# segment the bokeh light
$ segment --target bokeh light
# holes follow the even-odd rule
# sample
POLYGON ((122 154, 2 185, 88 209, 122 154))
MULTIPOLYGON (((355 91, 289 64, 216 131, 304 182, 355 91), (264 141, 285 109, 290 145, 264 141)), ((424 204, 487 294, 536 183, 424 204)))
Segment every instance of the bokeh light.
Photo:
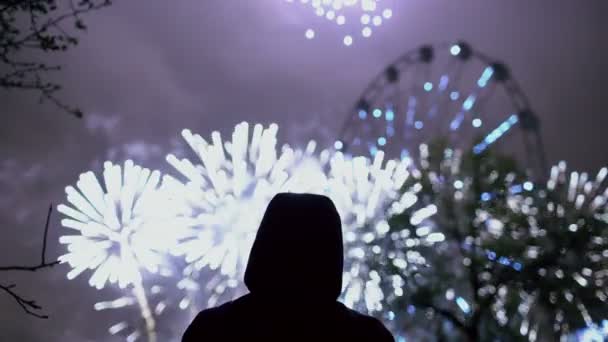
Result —
MULTIPOLYGON (((370 0, 284 0, 285 2, 304 7, 311 10, 315 18, 334 23, 344 32, 342 39, 342 43, 346 46, 350 46, 354 44, 360 36, 362 38, 367 38, 371 37, 374 30, 381 26, 387 21, 393 17, 393 11, 390 5, 390 1, 370 0)), ((314 39, 319 28, 310 27, 305 32, 305 37, 308 39, 314 39)))

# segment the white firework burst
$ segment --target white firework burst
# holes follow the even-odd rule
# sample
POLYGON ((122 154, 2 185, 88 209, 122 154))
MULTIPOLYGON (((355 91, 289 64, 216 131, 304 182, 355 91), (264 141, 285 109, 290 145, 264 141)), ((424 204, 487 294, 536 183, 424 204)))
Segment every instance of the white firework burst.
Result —
MULTIPOLYGON (((266 207, 275 194, 286 191, 301 192, 306 191, 311 183, 292 176, 294 167, 311 151, 314 144, 305 152, 284 146, 279 153, 276 147, 278 126, 272 123, 267 129, 258 124, 254 126, 250 141, 248 123, 243 122, 235 127, 231 141, 223 142, 219 132, 212 132, 210 144, 198 134, 192 134, 188 129, 182 132, 183 137, 198 157, 200 164, 194 164, 187 159, 178 160, 174 155, 167 156, 167 161, 179 171, 187 180, 183 183, 173 178, 167 178, 167 184, 176 196, 180 196, 191 208, 195 224, 200 228, 192 236, 180 245, 177 254, 185 256, 186 262, 191 265, 185 269, 186 278, 178 286, 194 291, 198 290, 198 285, 192 280, 202 268, 217 271, 207 285, 207 289, 213 289, 214 293, 209 300, 209 305, 213 305, 227 289, 236 288, 246 265, 250 248, 266 207)), ((185 299, 180 305, 183 309, 189 305, 189 300, 185 299)))
MULTIPOLYGON (((333 200, 343 220, 346 247, 345 300, 350 307, 364 302, 364 307, 371 311, 380 309, 383 296, 378 285, 378 274, 364 266, 365 253, 371 253, 373 240, 388 233, 388 223, 382 219, 385 209, 392 204, 392 210, 407 210, 416 203, 415 190, 401 192, 401 188, 408 176, 409 161, 389 161, 384 165, 382 152, 378 154, 373 162, 363 157, 350 159, 339 153, 333 154, 326 149, 315 155, 315 142, 310 142, 305 150, 296 150, 285 145, 278 153, 276 134, 279 127, 273 124, 266 128, 255 124, 250 141, 248 123, 240 123, 234 130, 231 141, 223 142, 218 132, 212 133, 212 143, 186 130, 182 134, 202 164, 195 165, 187 159, 179 160, 171 154, 167 159, 187 180, 183 183, 175 179, 167 182, 176 195, 182 195, 193 209, 198 230, 192 237, 180 245, 180 252, 189 264, 185 271, 186 278, 179 285, 193 293, 199 290, 195 280, 198 272, 204 269, 212 270, 211 278, 205 287, 213 292, 206 304, 213 305, 226 290, 238 288, 256 232, 269 201, 279 192, 306 192, 324 194, 333 200), (366 224, 373 229, 363 229, 366 224)), ((191 304, 192 298, 185 298, 179 306, 185 309, 191 304)), ((421 222, 426 218, 423 212, 420 216, 421 222)), ((433 215, 428 210, 426 216, 433 215)))
POLYGON ((335 204, 341 216, 344 234, 345 252, 345 268, 343 278, 343 294, 342 299, 347 306, 372 313, 384 311, 385 307, 383 303, 386 299, 382 283, 390 282, 393 287, 400 287, 404 281, 398 275, 388 279, 382 279, 380 271, 375 269, 370 260, 386 257, 406 268, 399 255, 384 255, 383 249, 386 239, 391 239, 390 227, 385 218, 389 215, 407 212, 415 219, 415 226, 423 225, 437 212, 434 205, 423 206, 419 203, 417 194, 421 187, 417 183, 404 189, 406 183, 411 177, 411 160, 405 158, 400 161, 392 160, 384 161, 384 153, 378 152, 372 161, 365 157, 348 158, 339 152, 332 155, 325 165, 320 166, 325 178, 324 189, 316 190, 330 197, 335 204))
POLYGON ((154 171, 134 165, 132 161, 126 161, 123 167, 108 162, 104 164, 103 187, 92 171, 81 174, 75 188, 67 185, 66 192, 69 205, 60 204, 57 210, 67 216, 61 222, 63 226, 77 232, 77 234, 60 236, 60 243, 67 245, 68 253, 60 257, 61 262, 68 263, 73 269, 68 273, 68 279, 72 279, 88 269, 94 271, 88 283, 100 290, 107 282, 116 283, 122 288, 141 279, 141 268, 153 273, 158 272, 164 257, 169 250, 174 247, 186 231, 188 218, 180 214, 181 206, 164 192, 160 184, 161 175, 159 171, 154 171))
POLYGON ((183 205, 171 199, 160 183, 161 173, 137 166, 131 160, 124 162, 124 167, 107 162, 104 164, 103 187, 93 172, 82 173, 75 187, 71 186, 66 187, 67 199, 70 205, 59 204, 58 211, 67 216, 61 223, 65 227, 78 233, 60 237, 60 243, 67 245, 68 252, 59 258, 61 262, 69 264, 73 269, 67 274, 68 279, 73 279, 86 270, 94 270, 88 284, 100 290, 107 283, 117 283, 121 289, 131 285, 135 302, 139 304, 140 311, 146 325, 146 331, 149 341, 156 341, 155 321, 147 299, 141 271, 146 270, 152 273, 161 271, 166 257, 188 230, 189 218, 182 215, 183 205))

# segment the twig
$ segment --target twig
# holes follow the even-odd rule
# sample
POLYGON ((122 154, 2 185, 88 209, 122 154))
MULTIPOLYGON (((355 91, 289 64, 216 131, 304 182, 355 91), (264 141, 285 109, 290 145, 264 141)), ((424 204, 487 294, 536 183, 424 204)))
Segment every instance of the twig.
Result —
POLYGON ((46 257, 45 259, 46 252, 47 240, 49 224, 50 224, 50 220, 52 213, 52 205, 50 205, 48 210, 46 219, 44 232, 43 237, 43 245, 41 255, 41 263, 42 265, 46 264, 46 257))
POLYGON ((37 265, 31 266, 20 266, 22 265, 14 266, 6 266, 0 267, 0 271, 27 271, 34 272, 40 269, 56 266, 60 262, 57 260, 51 262, 47 262, 45 256, 46 252, 47 238, 51 215, 52 213, 52 204, 49 208, 45 225, 44 233, 44 237, 42 249, 41 263, 37 265))
POLYGON ((18 294, 11 290, 17 286, 15 284, 11 284, 7 286, 0 284, 0 289, 6 292, 15 299, 15 300, 22 308, 27 314, 34 316, 41 319, 48 319, 48 315, 39 314, 33 310, 40 310, 43 308, 34 301, 36 300, 28 300, 24 298, 18 294))
MULTIPOLYGON (((10 266, 0 267, 0 271, 25 271, 34 272, 40 269, 53 267, 60 262, 57 260, 50 262, 46 262, 46 251, 48 231, 52 212, 52 204, 48 211, 44 231, 41 258, 40 264, 32 266, 10 266)), ((0 284, 0 289, 9 294, 21 307, 26 313, 35 317, 43 319, 47 319, 49 315, 43 315, 35 311, 42 310, 41 306, 37 304, 35 300, 26 299, 14 291, 16 284, 4 285, 0 284)))

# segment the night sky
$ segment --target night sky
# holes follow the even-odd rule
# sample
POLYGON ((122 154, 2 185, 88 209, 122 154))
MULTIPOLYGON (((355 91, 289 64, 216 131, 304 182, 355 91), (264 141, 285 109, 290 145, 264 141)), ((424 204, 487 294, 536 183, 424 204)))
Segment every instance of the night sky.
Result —
MULTIPOLYGON (((316 39, 308 41, 303 34, 314 13, 278 0, 183 0, 179 1, 135 0, 117 1, 113 6, 85 17, 89 28, 77 48, 51 58, 66 67, 54 77, 66 87, 61 96, 66 102, 80 106, 87 116, 80 121, 47 104, 38 105, 32 94, 0 92, 0 113, 4 121, 0 128, 0 226, 4 233, 0 243, 0 264, 37 263, 47 205, 63 202, 65 185, 74 183, 81 172, 91 169, 99 172, 103 160, 121 161, 129 157, 151 168, 167 169, 162 157, 169 152, 180 149, 179 131, 186 127, 205 136, 215 129, 227 134, 240 121, 279 123, 282 141, 298 143, 312 137, 329 139, 335 135, 350 108, 368 82, 396 57, 422 44, 466 40, 477 49, 507 62, 540 117, 549 161, 566 160, 571 168, 594 172, 608 163, 605 134, 608 123, 606 84, 608 77, 608 3, 604 0, 572 1, 561 0, 511 1, 454 0, 434 1, 395 0, 394 17, 374 33, 372 40, 359 40, 351 47, 342 46, 339 27, 329 24, 318 27, 316 39)), ((1 275, 0 282, 17 282, 20 294, 37 299, 52 319, 38 320, 22 313, 10 297, 0 293, 0 341, 98 341, 106 339, 110 313, 95 313, 92 307, 95 300, 112 298, 112 290, 99 293, 87 285, 88 275, 69 281, 64 279, 69 267, 64 265, 34 274, 1 275)), ((49 238, 49 255, 54 258, 64 252, 57 242, 60 232, 59 215, 55 215, 49 238)))

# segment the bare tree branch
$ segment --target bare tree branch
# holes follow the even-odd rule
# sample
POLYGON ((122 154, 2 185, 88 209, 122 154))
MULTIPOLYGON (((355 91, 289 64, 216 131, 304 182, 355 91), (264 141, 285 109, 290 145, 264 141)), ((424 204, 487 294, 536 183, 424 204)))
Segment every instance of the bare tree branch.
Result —
POLYGON ((2 290, 9 294, 21 307, 27 314, 43 319, 47 319, 49 315, 40 314, 36 311, 43 308, 34 301, 36 300, 29 300, 24 298, 20 295, 14 292, 13 290, 16 286, 15 284, 11 284, 6 286, 0 284, 0 290, 2 290))
POLYGON ((40 102, 49 101, 62 110, 77 117, 82 117, 82 111, 61 101, 55 94, 63 88, 58 84, 48 79, 51 72, 61 70, 59 65, 49 65, 43 61, 39 61, 32 57, 38 52, 45 54, 64 51, 78 44, 78 39, 74 31, 83 31, 87 29, 80 16, 111 5, 111 0, 8 0, 1 3, 0 10, 0 89, 20 91, 31 91, 38 92, 40 102), (66 29, 71 21, 73 29, 66 29))
POLYGON ((41 260, 40 264, 29 266, 18 265, 14 266, 6 266, 0 267, 0 271, 27 271, 34 272, 38 270, 43 268, 52 267, 60 262, 57 260, 51 262, 47 262, 45 257, 46 251, 48 231, 50 223, 50 219, 52 214, 52 204, 49 208, 47 215, 44 232, 43 239, 42 251, 41 260))
MULTIPOLYGON (((20 271, 35 272, 41 269, 50 268, 58 264, 58 260, 47 262, 46 257, 46 251, 48 231, 52 212, 52 205, 48 209, 43 237, 43 242, 42 246, 41 259, 39 264, 31 266, 23 266, 21 265, 0 267, 0 271, 20 271)), ((37 304, 35 300, 26 299, 14 291, 16 284, 4 285, 0 284, 0 289, 9 294, 21 307, 27 314, 43 319, 49 318, 47 317, 49 316, 38 313, 37 311, 42 310, 41 306, 37 304)))

